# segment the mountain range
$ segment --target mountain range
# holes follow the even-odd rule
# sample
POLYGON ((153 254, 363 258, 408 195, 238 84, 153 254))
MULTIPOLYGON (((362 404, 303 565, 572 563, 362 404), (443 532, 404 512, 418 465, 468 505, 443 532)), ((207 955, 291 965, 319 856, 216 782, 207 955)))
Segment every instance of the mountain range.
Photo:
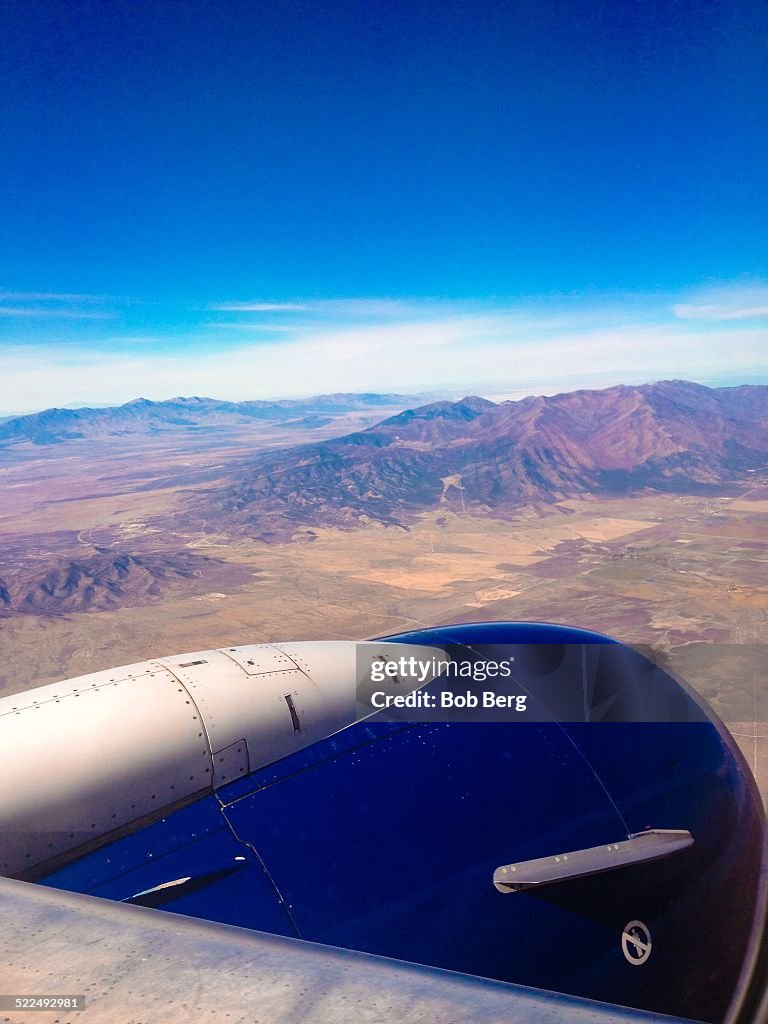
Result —
MULTIPOLYGON (((405 528, 421 513, 432 510, 507 518, 566 509, 568 499, 658 491, 686 494, 768 493, 768 386, 710 388, 684 381, 667 381, 636 387, 622 386, 496 403, 478 396, 413 406, 363 429, 308 444, 218 457, 215 467, 192 480, 184 460, 166 465, 158 478, 146 481, 142 459, 125 479, 106 474, 107 502, 116 486, 126 495, 171 486, 179 489, 174 505, 143 517, 137 533, 134 512, 117 509, 108 517, 126 515, 130 531, 104 524, 82 532, 62 530, 35 541, 34 514, 29 539, 17 529, 4 537, 4 566, 0 571, 0 620, 17 615, 55 616, 149 604, 169 593, 226 592, 253 577, 253 566, 206 556, 186 548, 186 540, 214 531, 234 538, 245 535, 265 541, 289 541, 299 530, 311 539, 313 526, 352 529, 371 521, 405 528)), ((66 443, 68 437, 115 438, 114 445, 98 446, 86 468, 96 476, 120 446, 120 436, 215 429, 218 423, 292 422, 364 409, 366 419, 415 400, 403 395, 335 395, 295 402, 226 402, 189 397, 156 403, 140 400, 112 409, 53 410, 0 423, 2 443, 66 443)), ((49 495, 65 507, 77 528, 76 501, 99 501, 100 494, 68 492, 49 495)), ((38 462, 33 459, 9 487, 37 486, 38 462)), ((183 453, 189 448, 174 436, 171 446, 183 453)), ((45 508, 45 496, 28 509, 45 508)), ((337 429, 350 429, 338 418, 337 429)))
POLYGON ((674 380, 639 386, 620 386, 496 403, 473 395, 456 402, 439 401, 399 413, 369 428, 321 442, 261 454, 239 463, 231 483, 196 496, 193 501, 221 523, 265 539, 287 539, 299 525, 351 527, 367 520, 402 525, 424 510, 442 508, 509 516, 525 508, 542 509, 568 498, 593 493, 607 495, 652 490, 685 493, 718 492, 765 469, 768 456, 768 387, 756 385, 721 388, 674 380))
POLYGON ((0 449, 27 441, 37 445, 60 444, 71 440, 117 438, 132 435, 154 435, 184 432, 199 432, 223 427, 244 426, 257 422, 308 427, 324 425, 332 418, 355 412, 373 413, 411 406, 423 399, 413 395, 339 393, 294 400, 232 402, 200 397, 180 397, 158 402, 140 398, 116 407, 53 408, 30 414, 0 420, 0 449))

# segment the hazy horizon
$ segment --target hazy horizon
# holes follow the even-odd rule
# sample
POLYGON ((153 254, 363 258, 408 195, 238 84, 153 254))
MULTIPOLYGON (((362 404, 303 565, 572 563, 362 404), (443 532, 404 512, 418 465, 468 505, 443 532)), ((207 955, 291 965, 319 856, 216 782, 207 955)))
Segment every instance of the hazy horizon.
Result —
POLYGON ((363 299, 285 303, 229 302, 159 310, 153 304, 98 296, 15 295, 0 292, 0 323, 16 323, 14 339, 0 346, 0 377, 4 382, 3 415, 10 415, 57 406, 118 405, 139 396, 158 401, 175 395, 206 394, 229 400, 288 398, 338 392, 394 392, 505 393, 511 396, 679 378, 711 384, 765 380, 768 345, 768 285, 754 282, 690 289, 671 295, 560 296, 505 303, 494 301, 363 299), (145 319, 144 335, 136 334, 131 322, 139 315, 145 319), (183 329, 177 323, 183 314, 189 321, 183 329))
POLYGON ((335 394, 359 395, 364 394, 396 394, 418 399, 425 404, 441 400, 458 401, 466 397, 481 397, 493 402, 518 401, 527 397, 549 397, 578 390, 600 390, 616 386, 642 386, 674 380, 682 380, 712 388, 750 386, 768 386, 768 373, 752 379, 725 376, 702 379, 695 379, 691 377, 664 377, 633 380, 617 380, 592 386, 582 385, 543 388, 536 390, 528 388, 500 389, 498 384, 483 390, 439 389, 428 391, 409 391, 403 388, 380 391, 365 388, 355 391, 308 391, 304 393, 274 394, 244 397, 233 399, 210 393, 203 394, 179 393, 150 398, 145 394, 137 394, 123 402, 71 402, 35 408, 22 409, 10 412, 0 409, 0 420, 7 420, 40 413, 54 409, 71 411, 116 409, 142 400, 159 403, 193 399, 216 401, 247 402, 256 400, 270 402, 309 400, 335 394))

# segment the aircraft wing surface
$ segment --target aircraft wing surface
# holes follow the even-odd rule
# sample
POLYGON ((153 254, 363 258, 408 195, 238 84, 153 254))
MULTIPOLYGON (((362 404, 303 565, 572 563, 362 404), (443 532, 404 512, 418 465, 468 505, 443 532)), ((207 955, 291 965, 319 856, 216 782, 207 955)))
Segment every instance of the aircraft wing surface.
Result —
POLYGON ((406 1024, 477 1022, 491 1024, 674 1024, 676 1018, 464 975, 314 943, 261 933, 0 877, 0 939, 3 995, 84 995, 85 1009, 27 1012, 4 1007, 0 1020, 14 1024, 81 1021, 86 1024, 183 1024, 212 1021, 236 1024, 369 1024, 386 1020, 406 1024))

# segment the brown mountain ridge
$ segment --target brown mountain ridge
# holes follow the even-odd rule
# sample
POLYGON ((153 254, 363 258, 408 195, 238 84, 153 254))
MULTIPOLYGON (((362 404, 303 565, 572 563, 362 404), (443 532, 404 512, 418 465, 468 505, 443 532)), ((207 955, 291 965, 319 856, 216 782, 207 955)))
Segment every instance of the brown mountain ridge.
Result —
POLYGON ((72 559, 59 560, 52 565, 23 564, 0 579, 0 619, 19 614, 28 614, 46 616, 115 609, 146 604, 163 596, 167 591, 176 589, 205 591, 218 584, 239 583, 252 574, 227 567, 219 560, 182 550, 136 554, 97 549, 91 553, 72 559))
POLYGON ((665 381, 641 386, 620 386, 498 403, 477 397, 437 402, 400 413, 367 429, 327 441, 259 455, 239 464, 233 483, 193 498, 197 513, 203 509, 225 527, 236 527, 264 539, 285 539, 301 525, 349 528, 367 520, 402 526, 420 512, 441 507, 510 516, 525 508, 543 509, 565 499, 585 494, 618 495, 650 489, 678 493, 717 493, 764 470, 768 455, 768 387, 757 384, 715 389, 684 381, 665 381))

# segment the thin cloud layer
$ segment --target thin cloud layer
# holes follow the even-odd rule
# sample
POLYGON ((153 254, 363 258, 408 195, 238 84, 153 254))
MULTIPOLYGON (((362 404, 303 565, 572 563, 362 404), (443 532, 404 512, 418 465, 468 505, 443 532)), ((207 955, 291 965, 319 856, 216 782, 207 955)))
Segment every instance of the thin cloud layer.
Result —
POLYGON ((737 295, 733 287, 716 298, 703 292, 673 297, 620 296, 592 301, 562 298, 501 304, 431 300, 347 299, 283 303, 213 304, 186 322, 170 321, 155 329, 84 324, 64 340, 58 329, 27 331, 0 343, 0 378, 5 383, 0 413, 8 414, 59 405, 120 403, 141 396, 153 399, 195 394, 235 400, 297 396, 338 391, 433 391, 512 396, 680 377, 711 383, 765 381, 768 329, 753 317, 689 315, 677 311, 715 305, 731 311, 760 309, 752 296, 737 295), (271 314, 280 312, 279 322, 270 321, 271 314))

